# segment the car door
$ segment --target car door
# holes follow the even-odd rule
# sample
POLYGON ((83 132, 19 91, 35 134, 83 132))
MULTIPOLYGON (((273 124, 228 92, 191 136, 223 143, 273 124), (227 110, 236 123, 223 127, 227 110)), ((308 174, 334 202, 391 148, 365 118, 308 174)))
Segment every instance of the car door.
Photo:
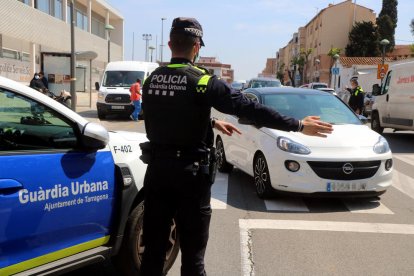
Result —
MULTIPOLYGON (((232 123, 238 127, 242 133, 241 135, 236 134, 231 136, 232 141, 231 145, 231 154, 235 157, 235 161, 240 169, 246 171, 250 171, 252 156, 257 148, 257 143, 256 145, 258 134, 257 136, 258 129, 254 126, 247 124, 243 124, 239 123, 239 118, 235 117, 232 123)), ((252 93, 244 92, 245 96, 250 99, 257 102, 259 101, 259 97, 252 93)))
POLYGON ((34 99, 4 88, 0 88, 0 275, 8 275, 59 259, 106 243, 109 238, 111 219, 111 211, 114 206, 114 162, 109 150, 91 151, 82 150, 80 143, 80 134, 76 123, 66 116, 34 99))
POLYGON ((381 93, 382 101, 379 101, 379 105, 378 108, 380 111, 381 121, 384 126, 388 125, 392 125, 392 119, 391 112, 393 103, 392 102, 393 97, 390 92, 390 87, 392 79, 393 73, 393 71, 389 71, 384 82, 381 93))

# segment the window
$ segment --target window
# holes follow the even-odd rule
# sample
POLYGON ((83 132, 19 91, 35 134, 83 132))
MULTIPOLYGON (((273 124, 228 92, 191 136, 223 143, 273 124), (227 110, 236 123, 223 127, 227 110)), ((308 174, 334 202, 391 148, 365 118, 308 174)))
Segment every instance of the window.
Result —
POLYGON ((28 98, 13 92, 0 88, 0 153, 7 151, 22 151, 26 152, 29 150, 39 151, 61 149, 74 149, 78 144, 74 129, 69 121, 61 115, 44 105, 28 98))
POLYGON ((28 53, 22 52, 22 61, 28 62, 32 61, 30 59, 30 54, 28 53))
POLYGON ((381 94, 386 94, 388 92, 390 85, 392 75, 392 71, 389 71, 389 72, 386 78, 384 88, 381 94))
POLYGON ((59 19, 63 19, 62 11, 63 13, 63 7, 62 0, 54 0, 54 16, 59 19))
POLYGON ((51 14, 51 9, 50 0, 35 0, 35 8, 44 12, 48 14, 51 14))
POLYGON ((29 0, 17 0, 27 5, 29 5, 29 0))
POLYGON ((86 31, 88 30, 88 21, 87 16, 82 13, 81 11, 77 10, 76 11, 76 25, 77 27, 86 31))
POLYGON ((18 51, 13 50, 5 48, 4 47, 2 51, 3 55, 3 58, 7 58, 19 60, 20 59, 20 55, 18 51))
POLYGON ((92 18, 91 26, 91 30, 92 34, 94 34, 102 38, 105 38, 105 24, 102 22, 94 18, 92 18))

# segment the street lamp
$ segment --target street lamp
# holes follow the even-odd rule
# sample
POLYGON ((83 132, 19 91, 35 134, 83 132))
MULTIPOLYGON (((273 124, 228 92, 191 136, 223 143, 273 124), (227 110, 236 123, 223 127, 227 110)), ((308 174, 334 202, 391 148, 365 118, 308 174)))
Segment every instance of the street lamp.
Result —
POLYGON ((163 49, 164 45, 163 40, 163 23, 165 19, 166 21, 166 18, 161 18, 162 22, 161 34, 161 38, 160 53, 160 60, 162 64, 163 61, 163 49))
POLYGON ((337 54, 336 54, 333 56, 335 65, 334 69, 335 67, 334 74, 334 87, 333 87, 336 92, 336 88, 337 72, 338 74, 337 69, 337 62, 340 56, 337 54))
POLYGON ((153 46, 149 46, 149 48, 148 48, 150 51, 150 60, 152 63, 153 59, 153 50, 156 48, 153 46))
POLYGON ((106 25, 105 26, 105 30, 106 30, 108 35, 107 37, 108 39, 107 38, 108 42, 108 64, 110 61, 110 32, 115 29, 112 25, 108 24, 106 25))
MULTIPOLYGON (((380 43, 382 46, 382 68, 381 66, 382 70, 384 68, 385 58, 385 52, 386 46, 390 44, 390 41, 386 39, 384 39, 380 41, 380 43)), ((384 73, 382 71, 380 75, 381 77, 381 84, 382 82, 384 77, 384 73)))
POLYGON ((152 38, 152 35, 150 34, 143 34, 142 36, 143 40, 147 41, 146 42, 145 51, 145 61, 148 61, 148 44, 149 40, 153 39, 152 38))

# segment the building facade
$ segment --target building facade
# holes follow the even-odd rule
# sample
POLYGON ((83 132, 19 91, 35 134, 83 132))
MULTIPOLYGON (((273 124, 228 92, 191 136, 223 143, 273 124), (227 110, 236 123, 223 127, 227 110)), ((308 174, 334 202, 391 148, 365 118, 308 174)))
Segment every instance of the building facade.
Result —
POLYGON ((214 57, 200 57, 199 61, 195 64, 201 66, 207 69, 213 74, 217 76, 225 81, 230 84, 234 81, 234 70, 232 69, 230 64, 224 64, 222 63, 214 57))
MULTIPOLYGON (((47 72, 46 57, 70 56, 71 50, 71 3, 75 2, 73 11, 75 51, 77 59, 76 64, 77 91, 91 90, 92 83, 99 82, 108 60, 109 52, 111 61, 123 60, 124 19, 120 13, 103 0, 2 0, 0 8, 0 75, 26 84, 30 82, 35 72, 44 71, 47 77, 50 73, 53 81, 67 81, 67 74, 58 75, 53 72, 47 72), (78 80, 84 82, 78 84, 78 80)), ((48 62, 60 62, 59 60, 51 58, 48 62)), ((59 67, 58 63, 51 65, 55 66, 59 67)))
MULTIPOLYGON (((329 82, 330 76, 330 70, 334 61, 328 54, 331 48, 338 48, 342 49, 341 53, 344 53, 348 40, 348 35, 352 28, 355 22, 360 22, 365 21, 374 23, 376 19, 376 15, 373 10, 356 4, 352 0, 348 0, 337 4, 329 4, 329 6, 319 11, 304 27, 300 27, 297 33, 294 34, 292 39, 287 45, 279 50, 278 55, 277 66, 285 64, 285 70, 292 70, 292 59, 298 55, 302 51, 307 51, 311 49, 311 53, 309 54, 300 77, 300 82, 310 82, 314 81, 329 82)), ((295 76, 299 73, 295 71, 295 76)))

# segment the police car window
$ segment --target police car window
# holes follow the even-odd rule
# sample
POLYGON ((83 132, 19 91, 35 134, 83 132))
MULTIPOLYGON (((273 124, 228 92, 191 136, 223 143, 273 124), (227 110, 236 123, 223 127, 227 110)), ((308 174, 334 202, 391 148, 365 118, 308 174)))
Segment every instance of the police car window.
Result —
POLYGON ((0 88, 0 153, 7 151, 31 151, 63 149, 70 149, 77 146, 77 139, 70 122, 61 115, 44 105, 14 92, 6 90, 0 88))

